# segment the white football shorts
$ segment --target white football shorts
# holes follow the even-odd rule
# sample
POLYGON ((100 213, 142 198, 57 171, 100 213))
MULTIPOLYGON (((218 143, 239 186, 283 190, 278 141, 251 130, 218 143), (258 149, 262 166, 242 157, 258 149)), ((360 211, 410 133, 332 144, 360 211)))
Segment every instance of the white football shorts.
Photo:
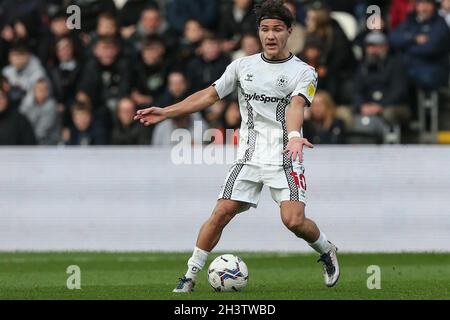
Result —
POLYGON ((246 211, 252 207, 256 208, 259 201, 261 192, 264 185, 268 186, 273 200, 280 206, 282 201, 300 201, 306 204, 306 188, 305 169, 303 165, 297 161, 293 161, 288 166, 280 165, 272 165, 249 163, 239 163, 235 164, 231 167, 223 184, 218 199, 229 199, 248 203, 240 212, 246 211))

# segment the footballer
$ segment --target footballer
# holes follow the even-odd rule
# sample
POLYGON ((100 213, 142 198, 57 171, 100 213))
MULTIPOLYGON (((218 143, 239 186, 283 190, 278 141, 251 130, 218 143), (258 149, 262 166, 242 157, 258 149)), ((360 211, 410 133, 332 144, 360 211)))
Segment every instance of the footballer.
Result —
POLYGON ((229 64, 222 76, 209 87, 191 95, 182 101, 164 108, 152 107, 136 111, 135 119, 147 126, 167 119, 204 110, 237 89, 242 122, 239 133, 239 142, 237 158, 229 171, 222 187, 212 214, 201 227, 193 253, 188 262, 188 269, 173 292, 192 292, 199 272, 204 266, 210 253, 218 243, 224 228, 237 214, 257 206, 263 185, 269 187, 273 200, 279 205, 282 221, 286 227, 298 237, 304 239, 320 256, 318 261, 322 262, 326 287, 333 287, 337 282, 340 274, 336 246, 327 240, 326 236, 313 221, 305 216, 306 196, 306 188, 305 169, 303 163, 303 146, 313 148, 312 144, 301 135, 305 108, 311 105, 317 86, 317 75, 314 69, 289 52, 286 46, 287 41, 292 31, 294 17, 284 5, 282 0, 268 0, 256 7, 258 30, 263 52, 238 59, 229 64))

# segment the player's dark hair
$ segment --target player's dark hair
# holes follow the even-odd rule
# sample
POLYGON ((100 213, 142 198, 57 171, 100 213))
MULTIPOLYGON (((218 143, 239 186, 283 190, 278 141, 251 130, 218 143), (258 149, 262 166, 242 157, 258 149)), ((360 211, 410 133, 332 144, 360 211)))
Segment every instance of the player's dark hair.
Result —
POLYGON ((263 19, 276 19, 280 20, 284 22, 289 29, 295 20, 292 14, 289 9, 284 6, 284 0, 266 0, 261 4, 255 5, 255 12, 257 19, 258 27, 263 19))

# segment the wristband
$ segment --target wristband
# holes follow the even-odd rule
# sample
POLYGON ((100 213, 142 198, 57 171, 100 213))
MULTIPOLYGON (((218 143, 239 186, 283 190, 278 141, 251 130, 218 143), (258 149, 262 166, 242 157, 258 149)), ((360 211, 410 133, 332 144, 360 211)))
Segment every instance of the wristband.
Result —
POLYGON ((288 140, 291 140, 293 138, 301 138, 301 136, 300 132, 296 131, 293 131, 289 132, 288 136, 288 140))

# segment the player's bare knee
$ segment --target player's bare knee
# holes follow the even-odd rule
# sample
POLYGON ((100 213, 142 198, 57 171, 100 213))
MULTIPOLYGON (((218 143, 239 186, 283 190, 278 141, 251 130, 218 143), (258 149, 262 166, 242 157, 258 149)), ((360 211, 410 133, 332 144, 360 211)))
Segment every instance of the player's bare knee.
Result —
POLYGON ((211 219, 211 221, 215 227, 221 228, 227 225, 231 220, 234 217, 235 213, 231 211, 224 207, 220 206, 214 209, 211 219))
POLYGON ((299 231, 303 229, 305 224, 305 220, 303 216, 295 215, 293 215, 283 221, 285 225, 289 230, 294 231, 299 231))
POLYGON ((282 215, 282 220, 285 226, 290 230, 294 232, 296 232, 300 231, 304 228, 305 222, 305 217, 303 208, 299 209, 300 208, 295 208, 295 210, 293 209, 288 209, 283 210, 282 215))

